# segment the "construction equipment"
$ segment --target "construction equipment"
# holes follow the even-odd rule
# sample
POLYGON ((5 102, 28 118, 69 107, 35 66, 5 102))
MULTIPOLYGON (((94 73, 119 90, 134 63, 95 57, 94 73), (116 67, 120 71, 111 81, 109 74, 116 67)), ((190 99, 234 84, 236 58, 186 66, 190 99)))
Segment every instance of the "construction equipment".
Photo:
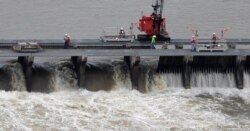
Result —
POLYGON ((13 50, 17 52, 28 53, 32 53, 39 52, 43 50, 41 46, 36 42, 18 42, 17 44, 13 45, 13 50))
POLYGON ((133 32, 131 31, 127 33, 126 34, 125 30, 122 28, 121 27, 119 31, 118 28, 110 28, 108 29, 107 29, 103 31, 103 35, 100 37, 101 41, 106 42, 133 42, 135 39, 135 35, 131 33, 133 32), (117 30, 114 30, 115 29, 117 30))
POLYGON ((197 44, 194 51, 199 52, 224 52, 228 50, 228 45, 225 43, 220 43, 216 44, 197 44))
POLYGON ((152 5, 153 9, 153 13, 150 15, 143 15, 141 19, 139 20, 138 24, 138 28, 141 32, 145 32, 145 34, 141 34, 137 35, 137 39, 140 41, 150 41, 153 35, 156 35, 157 37, 157 41, 166 41, 170 42, 170 38, 168 33, 166 30, 165 22, 166 19, 162 17, 163 12, 163 8, 164 0, 157 0, 154 2, 156 3, 152 5))

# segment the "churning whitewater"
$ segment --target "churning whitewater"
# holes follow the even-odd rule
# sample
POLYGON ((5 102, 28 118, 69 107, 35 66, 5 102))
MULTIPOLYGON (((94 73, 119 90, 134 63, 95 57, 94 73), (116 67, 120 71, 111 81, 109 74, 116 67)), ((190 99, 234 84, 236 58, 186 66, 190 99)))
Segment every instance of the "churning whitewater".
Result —
MULTIPOLYGON (((165 71, 165 73, 150 73, 156 67, 153 62, 144 62, 152 64, 144 64, 143 72, 145 72, 145 89, 137 90, 132 88, 129 71, 122 58, 114 58, 110 59, 104 58, 95 58, 89 60, 86 73, 87 85, 85 89, 77 87, 77 80, 71 62, 64 58, 53 60, 42 60, 45 58, 39 58, 35 60, 34 72, 41 75, 34 75, 34 83, 38 83, 32 87, 32 92, 28 93, 25 89, 24 77, 19 65, 15 60, 5 61, 1 68, 1 87, 2 89, 0 99, 0 130, 99 130, 195 130, 246 130, 250 128, 250 94, 249 83, 245 83, 245 89, 241 90, 236 89, 232 73, 223 73, 206 71, 202 72, 193 71, 192 75, 192 89, 185 90, 182 86, 181 75, 178 71, 165 71), (96 92, 90 91, 87 89, 101 90, 96 92)), ((249 74, 246 70, 244 77, 248 82, 250 79, 249 74)))

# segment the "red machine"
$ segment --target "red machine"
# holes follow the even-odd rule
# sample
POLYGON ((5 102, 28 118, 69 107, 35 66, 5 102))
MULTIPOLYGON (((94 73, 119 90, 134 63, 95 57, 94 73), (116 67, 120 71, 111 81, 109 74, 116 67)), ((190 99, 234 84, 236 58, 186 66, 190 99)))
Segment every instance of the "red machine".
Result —
POLYGON ((153 9, 154 9, 153 13, 149 16, 144 15, 139 21, 138 28, 141 32, 145 32, 147 34, 139 34, 137 37, 138 40, 141 41, 150 41, 152 36, 155 35, 157 36, 157 41, 166 41, 170 42, 170 38, 167 31, 166 32, 165 22, 165 18, 162 18, 163 6, 164 0, 156 0, 154 5, 152 5, 153 9))

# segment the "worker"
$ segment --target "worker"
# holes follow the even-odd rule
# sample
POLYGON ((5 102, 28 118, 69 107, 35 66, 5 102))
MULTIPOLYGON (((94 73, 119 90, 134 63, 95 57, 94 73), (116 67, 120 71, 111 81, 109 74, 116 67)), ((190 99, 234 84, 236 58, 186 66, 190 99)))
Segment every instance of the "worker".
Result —
POLYGON ((151 41, 151 49, 155 49, 155 46, 154 46, 156 42, 156 35, 153 35, 151 41))
POLYGON ((125 32, 123 28, 124 27, 121 27, 119 33, 120 36, 125 36, 125 32))
POLYGON ((191 41, 191 49, 194 51, 196 48, 197 40, 195 36, 192 36, 191 41))
POLYGON ((215 35, 217 34, 213 33, 212 38, 212 43, 215 44, 216 44, 216 41, 219 40, 219 37, 215 35))
POLYGON ((64 41, 65 41, 64 45, 64 49, 68 49, 70 45, 70 36, 67 34, 65 34, 64 41))

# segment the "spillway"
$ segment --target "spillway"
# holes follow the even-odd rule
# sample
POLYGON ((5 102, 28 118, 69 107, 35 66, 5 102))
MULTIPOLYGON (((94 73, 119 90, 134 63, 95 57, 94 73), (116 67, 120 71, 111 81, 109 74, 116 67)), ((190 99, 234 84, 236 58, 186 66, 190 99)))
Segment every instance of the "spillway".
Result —
MULTIPOLYGON (((11 72, 24 76, 21 83, 25 86, 27 91, 32 91, 51 92, 56 90, 52 88, 55 83, 55 77, 56 71, 50 69, 52 67, 37 65, 34 60, 38 57, 46 58, 51 57, 55 58, 62 57, 68 59, 66 66, 73 72, 78 87, 83 87, 91 91, 106 90, 111 90, 116 83, 113 77, 116 75, 117 78, 126 74, 126 79, 131 82, 131 87, 142 92, 146 92, 150 91, 155 83, 156 74, 168 74, 164 77, 169 78, 163 81, 167 82, 166 86, 173 86, 183 87, 187 89, 195 87, 235 87, 242 90, 248 82, 246 75, 250 66, 250 49, 248 46, 250 39, 230 39, 226 40, 228 45, 230 48, 224 52, 195 52, 191 50, 187 39, 173 39, 168 49, 150 49, 150 43, 136 41, 132 43, 114 42, 108 42, 106 43, 96 39, 89 40, 87 39, 76 39, 72 41, 72 49, 62 49, 64 44, 62 40, 24 40, 27 41, 36 41, 45 49, 40 52, 17 52, 12 50, 12 45, 21 40, 0 40, 0 57, 17 57, 17 64, 8 66, 19 66, 18 71, 23 74, 17 73, 16 69, 11 72), (115 69, 111 62, 104 64, 100 68, 90 64, 88 60, 96 57, 108 57, 106 58, 119 57, 122 61, 122 67, 123 71, 118 74, 113 70, 115 69), (43 88, 40 86, 46 83, 52 87, 43 88), (154 64, 149 65, 148 62, 154 60, 154 64), (98 81, 98 83, 94 83, 93 80, 98 81), (44 79, 40 79, 42 75, 44 79), (224 83, 220 83, 220 81, 224 81, 224 83), (105 84, 107 86, 100 87, 105 84), (179 77, 178 80, 174 77, 179 77), (172 79, 171 83, 169 79, 172 79)), ((2 69, 3 75, 9 76, 9 81, 15 80, 8 73, 4 72, 5 68, 2 69)), ((3 89, 8 90, 16 89, 16 87, 11 87, 11 84, 7 84, 3 89)), ((159 42, 156 46, 160 46, 163 44, 159 42)), ((61 70, 67 68, 61 66, 61 70)))

